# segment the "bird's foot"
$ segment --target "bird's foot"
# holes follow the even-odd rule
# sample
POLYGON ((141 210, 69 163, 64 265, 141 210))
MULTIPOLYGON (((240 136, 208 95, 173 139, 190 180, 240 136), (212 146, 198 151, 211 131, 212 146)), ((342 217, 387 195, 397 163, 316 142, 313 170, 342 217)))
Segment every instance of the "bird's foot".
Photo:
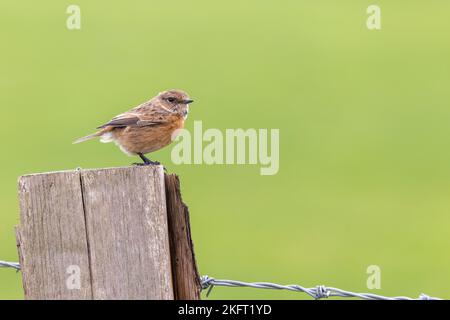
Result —
MULTIPOLYGON (((132 165, 139 166, 144 166, 157 165, 161 165, 161 163, 156 161, 148 161, 148 162, 132 163, 132 165)), ((164 171, 167 172, 167 170, 165 166, 163 166, 164 171)))
POLYGON ((143 166, 156 165, 160 165, 160 162, 156 162, 150 161, 152 162, 147 162, 133 163, 131 164, 138 166, 143 166))

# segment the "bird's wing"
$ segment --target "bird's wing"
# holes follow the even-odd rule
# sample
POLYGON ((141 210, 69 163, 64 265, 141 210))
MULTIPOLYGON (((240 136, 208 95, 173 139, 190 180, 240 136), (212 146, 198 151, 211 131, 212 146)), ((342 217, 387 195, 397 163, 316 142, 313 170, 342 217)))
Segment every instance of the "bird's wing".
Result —
POLYGON ((98 127, 97 128, 97 129, 101 129, 106 127, 121 128, 129 126, 137 126, 141 127, 146 126, 151 126, 160 124, 165 122, 159 119, 157 120, 146 120, 142 119, 137 115, 135 114, 125 113, 119 115, 115 117, 110 121, 98 127))

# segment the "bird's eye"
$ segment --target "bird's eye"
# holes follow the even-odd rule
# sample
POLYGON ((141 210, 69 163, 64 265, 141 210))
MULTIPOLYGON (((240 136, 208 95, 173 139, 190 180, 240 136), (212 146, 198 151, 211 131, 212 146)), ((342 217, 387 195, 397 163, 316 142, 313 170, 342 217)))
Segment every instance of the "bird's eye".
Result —
POLYGON ((172 97, 170 97, 166 99, 168 101, 172 103, 176 101, 176 99, 172 97))

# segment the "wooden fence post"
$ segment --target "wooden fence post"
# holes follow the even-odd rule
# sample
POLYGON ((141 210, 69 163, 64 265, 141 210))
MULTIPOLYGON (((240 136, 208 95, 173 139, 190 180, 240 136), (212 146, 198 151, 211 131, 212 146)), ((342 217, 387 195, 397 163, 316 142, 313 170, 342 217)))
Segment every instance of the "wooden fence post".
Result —
POLYGON ((196 300, 200 299, 200 292, 201 288, 200 277, 197 269, 190 229, 190 225, 189 212, 187 207, 182 201, 180 189, 179 177, 173 174, 165 176, 165 181, 167 202, 167 206, 171 254, 171 258, 174 281, 177 285, 174 288, 175 299, 180 300, 196 300))
POLYGON ((165 177, 162 166, 146 166, 88 170, 79 170, 27 175, 19 178, 20 224, 16 229, 17 241, 23 279, 23 285, 26 299, 172 299, 176 298, 199 299, 200 286, 190 235, 187 211, 179 211, 183 206, 179 192, 178 178, 173 185, 173 176, 165 177), (180 265, 191 272, 189 281, 178 278, 180 265))

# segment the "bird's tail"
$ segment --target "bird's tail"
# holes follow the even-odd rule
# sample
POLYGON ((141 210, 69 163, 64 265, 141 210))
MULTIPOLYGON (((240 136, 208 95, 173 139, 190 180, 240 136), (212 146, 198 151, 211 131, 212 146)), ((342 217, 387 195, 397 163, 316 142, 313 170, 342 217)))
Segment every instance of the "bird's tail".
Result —
POLYGON ((102 134, 99 130, 99 132, 94 133, 84 137, 78 139, 73 142, 73 144, 77 144, 94 138, 100 136, 102 134))

